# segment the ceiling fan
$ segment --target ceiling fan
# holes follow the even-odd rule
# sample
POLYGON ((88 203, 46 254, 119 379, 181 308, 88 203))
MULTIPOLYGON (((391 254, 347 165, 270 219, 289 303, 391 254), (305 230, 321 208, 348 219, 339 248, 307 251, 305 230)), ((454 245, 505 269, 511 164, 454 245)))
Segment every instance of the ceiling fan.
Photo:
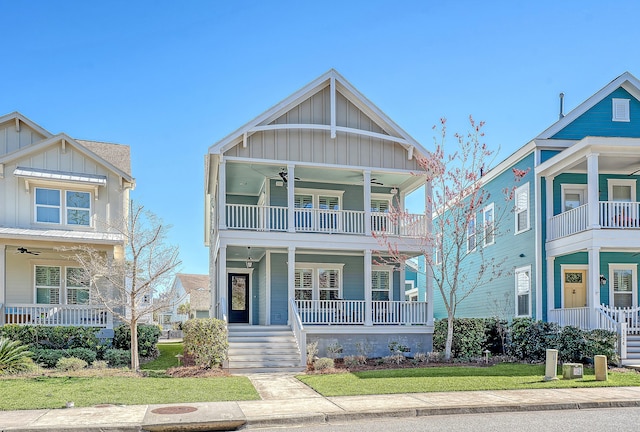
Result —
POLYGON ((377 181, 377 179, 373 178, 371 180, 371 184, 373 184, 382 186, 385 185, 381 182, 377 181))
POLYGON ((27 253, 26 254, 38 255, 41 253, 36 251, 31 251, 26 248, 22 247, 18 247, 17 250, 16 254, 18 253, 23 254, 27 253))
MULTIPOLYGON (((283 169, 282 168, 278 174, 282 180, 286 183, 288 182, 288 172, 283 169)), ((296 177, 294 177, 295 180, 300 181, 300 178, 296 177)))

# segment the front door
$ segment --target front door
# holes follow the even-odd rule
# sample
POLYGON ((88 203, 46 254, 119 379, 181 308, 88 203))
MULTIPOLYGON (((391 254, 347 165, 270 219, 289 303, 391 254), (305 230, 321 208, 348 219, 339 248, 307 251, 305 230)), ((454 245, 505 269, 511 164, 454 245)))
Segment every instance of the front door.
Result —
POLYGON ((577 308, 586 307, 586 277, 587 271, 585 270, 575 269, 577 270, 564 270, 564 308, 577 308))
POLYGON ((229 323, 249 323, 249 274, 244 274, 230 273, 228 276, 228 299, 229 323))

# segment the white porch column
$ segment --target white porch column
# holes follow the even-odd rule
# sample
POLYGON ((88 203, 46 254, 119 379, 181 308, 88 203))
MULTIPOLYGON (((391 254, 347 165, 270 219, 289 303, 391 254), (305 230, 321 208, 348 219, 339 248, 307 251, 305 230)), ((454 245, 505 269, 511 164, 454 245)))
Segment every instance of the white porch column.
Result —
POLYGON ((588 185, 587 189, 588 213, 588 225, 590 229, 596 229, 600 228, 599 215, 599 196, 598 192, 599 188, 598 181, 598 153, 592 153, 587 156, 587 177, 588 185))
POLYGON ((553 185, 555 177, 551 176, 545 177, 545 193, 546 213, 544 221, 547 231, 546 235, 547 239, 551 238, 551 233, 547 232, 551 227, 549 222, 553 216, 554 212, 553 205, 553 185))
POLYGON ((291 314, 291 310, 289 307, 289 300, 295 298, 295 252, 296 248, 291 245, 288 249, 288 261, 287 259, 288 267, 288 271, 287 278, 288 282, 287 309, 289 311, 288 318, 288 324, 292 325, 294 318, 291 314))
POLYGON ((364 289, 365 311, 365 319, 364 326, 373 326, 372 317, 372 252, 370 249, 366 249, 364 255, 364 289))
POLYGON ((227 229, 226 218, 226 161, 221 157, 218 175, 218 207, 219 225, 219 229, 227 229))
POLYGON ((287 180, 288 178, 287 187, 288 209, 288 232, 295 232, 295 172, 294 174, 295 166, 293 165, 287 165, 287 180))
POLYGON ((228 317, 229 311, 227 310, 228 300, 227 274, 226 270, 227 248, 227 244, 221 244, 219 248, 218 257, 218 297, 217 301, 220 305, 217 318, 228 321, 228 317), (225 316, 221 313, 224 309, 226 312, 225 316))
POLYGON ((4 306, 6 299, 6 245, 0 243, 0 325, 4 324, 5 315, 4 310, 4 306))
POLYGON ((399 277, 399 298, 395 298, 393 283, 393 273, 390 275, 392 279, 390 285, 391 290, 390 291, 389 300, 392 301, 396 300, 399 301, 406 301, 406 261, 402 261, 400 264, 399 277))
POLYGON ((590 306, 592 319, 590 327, 592 328, 596 328, 597 318, 597 314, 596 310, 600 303, 600 247, 590 247, 588 250, 588 261, 589 261, 587 290, 588 294, 587 299, 587 305, 590 306))
POLYGON ((367 237, 372 235, 371 212, 371 171, 363 171, 364 207, 364 233, 367 237))
POLYGON ((549 321, 549 315, 552 310, 555 309, 555 292, 554 277, 555 270, 554 265, 555 261, 555 257, 547 257, 547 283, 547 321, 549 321))

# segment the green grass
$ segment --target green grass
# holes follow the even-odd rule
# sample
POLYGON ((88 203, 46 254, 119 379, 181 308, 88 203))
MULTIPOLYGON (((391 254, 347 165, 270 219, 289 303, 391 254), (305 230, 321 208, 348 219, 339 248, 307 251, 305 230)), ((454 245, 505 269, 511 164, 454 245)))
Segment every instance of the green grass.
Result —
POLYGON ((140 369, 145 370, 165 370, 178 365, 178 360, 175 356, 178 354, 182 354, 183 350, 183 345, 180 341, 176 343, 158 343, 157 346, 160 352, 160 356, 156 359, 150 362, 141 365, 140 369))
POLYGON ((0 380, 0 410, 20 410, 64 407, 67 401, 73 401, 76 407, 91 406, 98 404, 122 404, 127 405, 225 401, 252 400, 260 399, 248 378, 244 377, 192 378, 142 378, 120 377, 94 377, 90 378, 78 377, 39 377, 0 380))
POLYGON ((459 391, 482 390, 532 389, 588 387, 632 386, 640 386, 640 373, 609 372, 607 382, 596 381, 592 369, 585 368, 583 379, 572 380, 544 381, 544 366, 521 364, 499 364, 489 367, 436 367, 371 371, 351 373, 316 375, 302 375, 297 378, 324 396, 337 396, 408 393, 459 391))

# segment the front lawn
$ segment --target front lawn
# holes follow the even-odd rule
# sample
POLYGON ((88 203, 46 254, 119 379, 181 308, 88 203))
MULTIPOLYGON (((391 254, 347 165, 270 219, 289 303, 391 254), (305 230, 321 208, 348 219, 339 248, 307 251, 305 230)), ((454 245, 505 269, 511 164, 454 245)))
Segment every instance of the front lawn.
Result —
POLYGON ((559 380, 547 382, 543 380, 545 372, 543 365, 514 364, 504 363, 488 367, 463 367, 451 366, 369 371, 362 372, 312 375, 301 375, 297 378, 324 396, 339 396, 408 393, 485 390, 531 389, 583 387, 640 386, 640 374, 633 372, 609 372, 607 382, 597 382, 592 369, 584 369, 584 378, 575 380, 563 380, 560 373, 559 380))
POLYGON ((225 401, 252 400, 260 399, 258 394, 247 377, 185 378, 97 377, 38 377, 36 378, 12 378, 0 380, 0 410, 18 410, 52 408, 63 408, 68 401, 73 401, 76 407, 91 406, 99 404, 122 404, 127 405, 225 401))
POLYGON ((160 353, 159 357, 150 362, 144 364, 140 366, 140 369, 145 370, 165 370, 174 367, 179 366, 178 360, 175 356, 178 354, 182 354, 183 350, 183 342, 167 343, 159 342, 157 346, 160 353))

